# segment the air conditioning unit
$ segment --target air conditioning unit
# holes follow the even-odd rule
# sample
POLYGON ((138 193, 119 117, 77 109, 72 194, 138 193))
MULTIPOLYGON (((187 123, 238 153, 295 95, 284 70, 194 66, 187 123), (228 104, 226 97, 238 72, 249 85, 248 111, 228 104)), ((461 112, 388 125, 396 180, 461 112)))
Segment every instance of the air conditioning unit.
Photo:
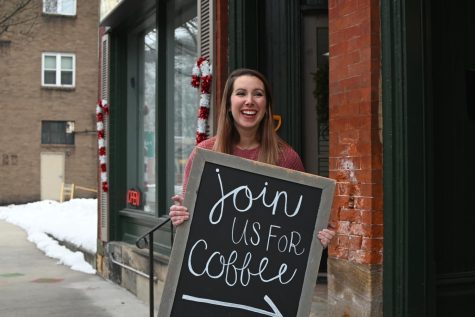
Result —
POLYGON ((73 121, 67 121, 66 124, 66 133, 69 134, 74 133, 75 129, 75 122, 73 121))

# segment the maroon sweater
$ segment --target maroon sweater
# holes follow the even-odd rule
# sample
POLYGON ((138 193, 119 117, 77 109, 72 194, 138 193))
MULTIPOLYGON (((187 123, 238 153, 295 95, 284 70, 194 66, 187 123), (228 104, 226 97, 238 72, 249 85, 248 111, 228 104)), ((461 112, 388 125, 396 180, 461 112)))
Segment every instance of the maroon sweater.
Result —
MULTIPOLYGON (((290 146, 286 144, 282 151, 278 161, 277 166, 304 172, 303 164, 299 156, 290 146)), ((252 160, 257 160, 259 154, 260 146, 254 149, 246 150, 237 148, 239 147, 234 147, 232 154, 239 157, 252 160)), ((187 162, 184 173, 183 186, 182 194, 185 194, 193 160, 196 154, 195 148, 190 155, 187 162)), ((216 138, 217 137, 213 137, 199 143, 196 147, 202 148, 210 150, 213 148, 216 138)))

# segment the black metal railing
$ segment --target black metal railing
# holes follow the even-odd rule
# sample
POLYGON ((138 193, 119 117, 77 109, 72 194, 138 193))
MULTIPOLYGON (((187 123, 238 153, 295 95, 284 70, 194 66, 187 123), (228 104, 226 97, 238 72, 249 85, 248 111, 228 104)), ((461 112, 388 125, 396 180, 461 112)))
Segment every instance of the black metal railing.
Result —
POLYGON ((150 317, 154 317, 154 268, 153 245, 153 233, 164 225, 170 221, 170 217, 163 222, 159 224, 141 236, 136 240, 136 245, 140 250, 148 246, 149 250, 149 301, 150 317))

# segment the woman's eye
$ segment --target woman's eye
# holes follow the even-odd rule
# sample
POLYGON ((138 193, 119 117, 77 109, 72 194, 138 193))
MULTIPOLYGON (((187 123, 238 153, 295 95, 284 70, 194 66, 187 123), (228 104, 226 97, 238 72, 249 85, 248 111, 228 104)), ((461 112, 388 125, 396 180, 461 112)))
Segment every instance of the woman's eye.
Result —
POLYGON ((244 96, 245 94, 246 93, 239 91, 241 92, 236 92, 236 95, 240 96, 244 96))

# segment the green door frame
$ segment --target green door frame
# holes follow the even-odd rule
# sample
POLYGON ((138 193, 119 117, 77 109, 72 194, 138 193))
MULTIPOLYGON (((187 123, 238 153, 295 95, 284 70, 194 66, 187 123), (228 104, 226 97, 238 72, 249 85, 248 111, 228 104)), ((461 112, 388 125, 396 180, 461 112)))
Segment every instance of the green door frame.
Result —
POLYGON ((434 316, 433 266, 431 198, 432 194, 431 183, 431 130, 430 109, 428 65, 429 60, 428 41, 426 0, 403 0, 399 1, 381 1, 382 41, 382 83, 384 160, 384 316, 434 316))
POLYGON ((229 0, 228 8, 229 18, 229 70, 244 67, 256 69, 267 76, 273 91, 274 111, 282 117, 282 124, 278 134, 291 145, 297 152, 301 154, 302 117, 301 95, 300 42, 300 28, 301 6, 300 1, 276 0, 229 0), (275 47, 277 42, 280 47, 275 47))
MULTIPOLYGON (((123 3, 119 8, 117 13, 110 18, 110 24, 116 28, 110 34, 111 38, 110 63, 110 103, 112 107, 110 115, 109 157, 110 163, 109 176, 111 185, 109 191, 110 229, 110 240, 126 241, 131 244, 135 244, 135 239, 166 218, 158 210, 166 211, 169 204, 170 193, 162 190, 157 192, 159 205, 157 209, 158 214, 151 215, 127 211, 124 194, 127 190, 126 172, 126 141, 127 111, 127 87, 128 83, 126 67, 128 59, 127 49, 128 45, 126 35, 131 28, 140 24, 144 17, 149 16, 153 10, 157 16, 157 28, 160 41, 157 62, 157 70, 166 68, 166 43, 165 39, 166 9, 164 0, 146 0, 142 6, 136 6, 135 2, 130 0, 123 3)), ((165 85, 166 79, 162 76, 158 76, 156 85, 157 103, 158 108, 156 120, 158 127, 164 127, 167 121, 165 85)), ((154 236, 154 249, 160 253, 166 255, 170 253, 173 237, 171 226, 165 226, 156 232, 154 236)), ((164 152, 157 156, 156 171, 161 175, 165 175, 167 168, 167 159, 162 156, 164 152)), ((168 131, 162 131, 158 133, 156 149, 166 147, 166 139, 168 131)), ((166 188, 166 177, 158 177, 157 181, 159 188, 166 188)))

